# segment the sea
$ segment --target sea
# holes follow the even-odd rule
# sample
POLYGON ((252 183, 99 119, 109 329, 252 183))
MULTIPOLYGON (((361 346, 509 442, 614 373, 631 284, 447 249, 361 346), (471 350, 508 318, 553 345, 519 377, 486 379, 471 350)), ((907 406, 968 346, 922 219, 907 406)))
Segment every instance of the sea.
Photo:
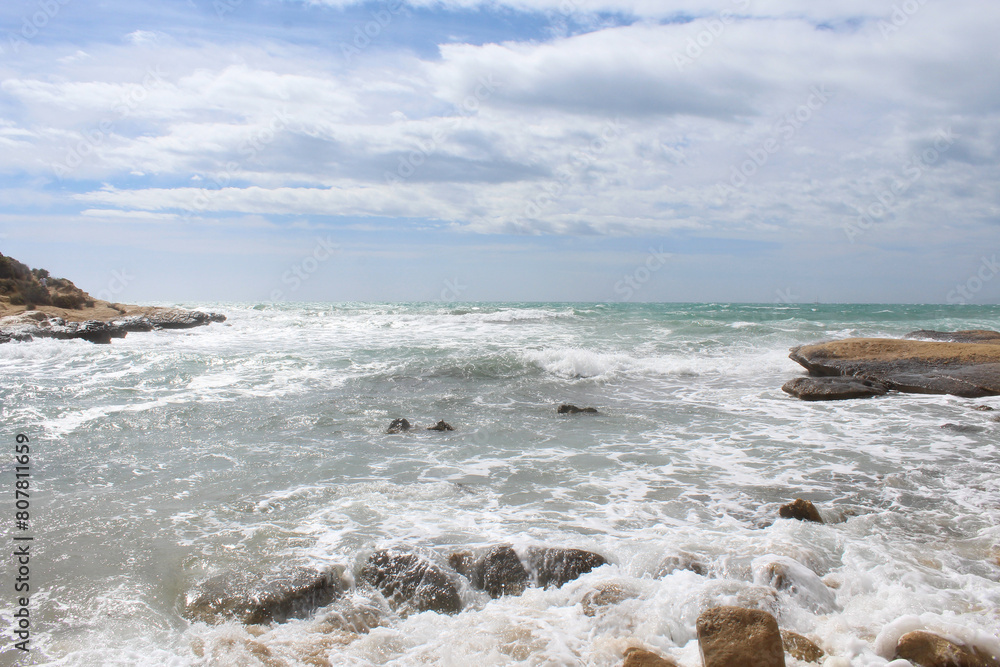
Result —
POLYGON ((787 357, 794 345, 851 337, 901 337, 914 330, 999 329, 1000 306, 768 304, 437 303, 168 303, 226 314, 227 322, 188 330, 134 333, 109 345, 49 340, 0 345, 3 463, 0 521, 6 552, 17 536, 30 536, 30 651, 14 648, 17 564, 6 554, 0 579, 2 665, 423 666, 618 666, 629 646, 650 649, 686 667, 701 667, 695 624, 702 610, 723 604, 770 609, 782 627, 810 638, 827 654, 815 664, 789 657, 787 665, 906 666, 893 658, 894 643, 903 632, 921 628, 1000 653, 1000 398, 892 394, 874 399, 816 403, 795 400, 780 387, 805 371, 787 357), (186 595, 203 580, 231 569, 264 572, 296 565, 333 569, 352 581, 373 551, 387 547, 416 552, 446 567, 449 554, 499 544, 586 549, 610 562, 562 586, 493 599, 460 577, 463 612, 397 614, 380 595, 359 585, 310 617, 273 625, 189 622, 183 614, 186 595), (30 524, 15 524, 15 446, 19 433, 30 441, 30 524), (777 519, 780 506, 800 497, 816 503, 825 524, 777 519), (597 408, 598 414, 558 414, 560 404, 597 408), (409 433, 385 433, 395 417, 415 424, 409 433), (425 430, 441 419, 455 427, 449 432, 425 430), (594 608, 594 591, 617 591, 594 608), (775 588, 773 562, 787 574, 775 588))

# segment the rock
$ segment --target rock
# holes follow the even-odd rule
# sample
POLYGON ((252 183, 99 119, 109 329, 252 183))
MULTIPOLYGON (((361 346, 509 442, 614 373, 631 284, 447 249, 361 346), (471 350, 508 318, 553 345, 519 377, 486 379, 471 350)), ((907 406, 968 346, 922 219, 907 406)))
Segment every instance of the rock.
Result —
POLYGON ((108 320, 91 320, 68 322, 61 317, 49 316, 41 312, 24 313, 0 319, 0 342, 8 342, 12 339, 26 341, 36 338, 81 339, 98 344, 109 344, 113 338, 124 338, 128 332, 143 332, 158 329, 171 329, 188 328, 226 320, 226 316, 220 314, 173 309, 149 309, 148 314, 108 320))
POLYGON ((426 430, 439 431, 454 431, 454 427, 442 420, 433 426, 427 428, 426 430))
POLYGON ((779 510, 779 516, 782 518, 814 522, 822 524, 824 521, 813 503, 807 500, 797 498, 794 502, 781 506, 779 510))
POLYGON ((386 432, 388 434, 393 434, 410 431, 411 426, 408 420, 404 418, 397 418, 391 422, 386 432))
POLYGON ((904 659, 920 667, 1000 667, 1000 659, 974 647, 960 645, 925 631, 915 631, 904 634, 898 641, 894 659, 904 659))
POLYGON ((598 567, 607 563, 606 559, 598 554, 578 549, 544 548, 535 547, 527 549, 526 558, 531 577, 536 585, 543 588, 549 586, 560 587, 564 584, 598 567))
POLYGON ((785 667, 782 641, 777 622, 773 616, 763 611, 726 606, 707 610, 700 615, 697 621, 697 634, 704 667, 785 667))
POLYGON ((824 651, 809 639, 797 633, 785 630, 781 630, 780 634, 785 652, 791 655, 798 660, 806 662, 811 662, 818 663, 825 655, 824 651))
POLYGON ((809 401, 826 401, 865 398, 885 395, 888 391, 886 387, 879 383, 851 377, 798 377, 786 383, 781 387, 783 391, 799 399, 809 401))
POLYGON ((836 596, 825 584, 819 576, 807 567, 788 557, 772 555, 755 558, 751 565, 754 576, 754 583, 758 585, 768 585, 779 591, 787 592, 802 605, 817 613, 826 613, 837 609, 836 596))
POLYGON ((635 598, 638 594, 635 590, 627 588, 615 583, 603 583, 585 594, 581 601, 584 614, 589 617, 594 617, 603 609, 620 603, 628 599, 635 598))
POLYGON ((344 592, 344 583, 332 572, 323 572, 303 567, 298 567, 271 575, 232 571, 210 578, 188 593, 185 606, 185 616, 193 620, 216 623, 232 619, 244 624, 283 622, 290 618, 305 618, 319 608, 329 604, 344 592))
POLYGON ((679 553, 665 557, 661 562, 654 574, 655 577, 660 578, 679 570, 684 570, 691 571, 702 576, 707 576, 709 571, 708 567, 694 555, 686 552, 679 552, 679 553))
POLYGON ((485 591, 493 598, 498 598, 504 595, 520 595, 528 585, 528 573, 513 548, 508 545, 498 545, 490 548, 482 558, 477 560, 469 572, 470 581, 473 587, 485 591))
POLYGON ((155 328, 166 329, 183 329, 206 325, 212 322, 223 322, 227 319, 225 315, 214 313, 207 313, 200 311, 190 311, 179 309, 160 309, 146 316, 155 328))
POLYGON ((415 554, 383 550, 375 552, 364 565, 361 572, 361 579, 376 588, 395 607, 404 611, 434 611, 442 613, 456 613, 462 610, 462 603, 456 583, 444 570, 426 559, 415 554))
POLYGON ((906 334, 905 339, 913 339, 963 343, 980 343, 993 344, 1000 343, 1000 332, 988 330, 968 330, 953 332, 943 332, 931 330, 919 330, 906 334))
POLYGON ((625 659, 622 667, 677 667, 676 663, 671 660, 663 658, 652 652, 642 649, 633 647, 628 649, 624 654, 625 659))
POLYGON ((914 393, 949 394, 966 397, 979 397, 1000 394, 1000 341, 990 339, 983 342, 936 342, 920 340, 857 338, 796 347, 791 349, 790 358, 802 365, 814 376, 850 376, 878 383, 891 390, 914 393))
POLYGON ((987 412, 996 410, 992 407, 987 405, 978 405, 973 408, 973 410, 983 412, 987 412))
POLYGON ((566 404, 558 406, 557 413, 560 414, 576 414, 580 413, 597 414, 598 410, 592 407, 580 408, 574 405, 566 404))
POLYGON ((963 425, 951 423, 946 423, 941 426, 942 429, 948 430, 959 433, 975 433, 984 431, 983 427, 972 425, 963 425))

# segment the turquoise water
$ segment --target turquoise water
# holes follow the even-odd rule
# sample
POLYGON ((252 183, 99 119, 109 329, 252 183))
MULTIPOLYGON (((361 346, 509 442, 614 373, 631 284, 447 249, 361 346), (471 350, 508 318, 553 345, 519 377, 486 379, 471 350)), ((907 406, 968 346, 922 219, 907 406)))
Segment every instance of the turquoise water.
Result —
MULTIPOLYGON (((901 336, 914 329, 1000 328, 999 306, 636 304, 316 304, 187 304, 228 314, 228 323, 193 330, 134 334, 109 346, 48 340, 0 345, 0 393, 7 439, 26 432, 34 444, 32 518, 37 542, 34 649, 25 664, 272 665, 617 665, 628 645, 652 647, 688 667, 699 665, 693 619, 707 605, 761 598, 760 564, 769 558, 790 557, 823 578, 779 593, 773 609, 783 626, 810 636, 843 665, 887 665, 885 647, 898 628, 918 625, 970 639, 996 633, 1000 595, 997 422, 972 407, 999 401, 908 395, 821 405, 796 401, 779 388, 803 370, 786 357, 791 345, 852 336, 901 336), (464 589, 466 611, 454 616, 426 613, 399 619, 386 611, 379 627, 358 635, 311 618, 265 629, 189 624, 179 613, 189 587, 229 567, 264 569, 280 564, 337 565, 351 574, 376 547, 405 546, 442 560, 453 550, 497 543, 582 547, 604 554, 612 563, 560 588, 498 600, 464 589), (831 522, 823 526, 774 521, 778 506, 796 497, 812 499, 831 522), (636 595, 592 618, 579 605, 588 590, 612 581, 636 595), (663 560, 685 551, 709 565, 708 577, 683 570, 663 577, 663 560), (384 434, 396 416, 426 427, 444 418, 456 431, 384 434), (560 402, 600 408, 598 416, 555 414, 560 402), (962 433, 940 428, 948 422, 978 427, 962 433)), ((341 604, 367 600, 360 590, 341 604)))

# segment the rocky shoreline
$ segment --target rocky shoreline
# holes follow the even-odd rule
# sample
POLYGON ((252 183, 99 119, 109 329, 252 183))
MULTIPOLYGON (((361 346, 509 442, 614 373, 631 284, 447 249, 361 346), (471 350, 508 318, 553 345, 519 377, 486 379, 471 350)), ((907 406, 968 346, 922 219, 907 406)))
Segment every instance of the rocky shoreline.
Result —
POLYGON ((798 346, 791 349, 789 357, 808 370, 810 377, 791 380, 782 387, 785 392, 803 400, 839 400, 880 396, 892 391, 905 393, 948 394, 970 398, 1000 395, 1000 332, 983 330, 947 332, 921 330, 912 332, 902 339, 856 338, 798 346))
MULTIPOLYGON (((611 563, 602 555, 580 549, 539 546, 517 548, 506 543, 443 554, 397 547, 371 552, 355 573, 339 568, 288 567, 269 573, 223 572, 196 585, 184 596, 183 615, 190 620, 214 624, 234 622, 249 626, 280 624, 293 618, 318 620, 324 632, 343 631, 356 638, 386 624, 393 618, 423 613, 459 614, 480 591, 493 599, 522 595, 529 588, 559 588, 611 563)), ((851 667, 850 659, 829 654, 819 636, 807 636, 779 627, 779 593, 795 597, 818 612, 829 613, 838 609, 834 589, 838 583, 823 578, 798 561, 783 556, 767 555, 755 558, 750 569, 754 594, 706 605, 697 618, 696 635, 704 667, 785 667, 787 655, 799 663, 821 664, 825 667, 851 667)), ((964 643, 944 629, 927 628, 908 617, 887 624, 875 641, 883 657, 917 667, 1000 667, 1000 658, 989 644, 964 643)), ((615 606, 641 595, 627 586, 607 582, 586 586, 579 602, 582 614, 592 617, 613 613, 615 606)), ((713 577, 713 568, 694 554, 666 555, 657 577, 687 570, 700 576, 713 577)), ((675 661, 643 646, 631 646, 624 651, 622 667, 678 667, 675 661)), ((781 508, 777 519, 824 523, 820 512, 810 501, 799 499, 781 508)))
POLYGON ((80 339, 97 344, 110 344, 112 340, 124 338, 128 333, 170 329, 184 329, 226 321, 226 315, 171 308, 108 305, 118 316, 105 319, 98 318, 73 321, 60 314, 49 313, 42 310, 23 311, 18 314, 0 317, 0 344, 15 341, 26 342, 40 338, 50 338, 63 340, 80 339))

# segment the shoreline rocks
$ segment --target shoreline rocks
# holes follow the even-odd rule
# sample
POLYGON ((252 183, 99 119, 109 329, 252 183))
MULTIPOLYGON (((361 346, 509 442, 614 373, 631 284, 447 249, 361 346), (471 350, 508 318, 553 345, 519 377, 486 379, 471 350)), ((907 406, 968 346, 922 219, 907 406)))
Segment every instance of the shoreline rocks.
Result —
POLYGON ((110 344, 113 339, 126 337, 126 333, 173 329, 184 329, 207 325, 213 322, 224 322, 227 318, 223 314, 199 311, 191 311, 172 308, 147 308, 142 314, 128 315, 107 320, 93 319, 78 321, 68 321, 62 317, 47 314, 41 311, 28 311, 15 315, 0 318, 0 343, 16 341, 27 342, 39 338, 50 338, 62 340, 80 339, 97 344, 110 344))
POLYGON ((706 610, 697 619, 697 636, 704 667, 785 667, 784 648, 777 621, 771 614, 763 611, 738 607, 724 606, 706 610))
POLYGON ((785 383, 782 387, 783 391, 802 400, 811 401, 845 400, 886 395, 888 389, 883 385, 873 381, 850 377, 800 377, 785 383))
MULTIPOLYGON (((980 331, 939 332, 921 331, 910 334, 921 339, 855 338, 794 347, 788 356, 808 370, 813 379, 843 376, 892 390, 909 393, 948 394, 971 398, 1000 395, 1000 332, 980 331)), ((821 389, 804 394, 815 400, 830 400, 819 397, 823 391, 836 395, 836 386, 828 382, 815 385, 821 389)))
POLYGON ((413 553, 381 550, 374 552, 362 568, 360 579, 374 587, 395 607, 404 613, 408 611, 434 611, 442 613, 458 613, 464 607, 456 583, 450 574, 427 559, 413 553))

